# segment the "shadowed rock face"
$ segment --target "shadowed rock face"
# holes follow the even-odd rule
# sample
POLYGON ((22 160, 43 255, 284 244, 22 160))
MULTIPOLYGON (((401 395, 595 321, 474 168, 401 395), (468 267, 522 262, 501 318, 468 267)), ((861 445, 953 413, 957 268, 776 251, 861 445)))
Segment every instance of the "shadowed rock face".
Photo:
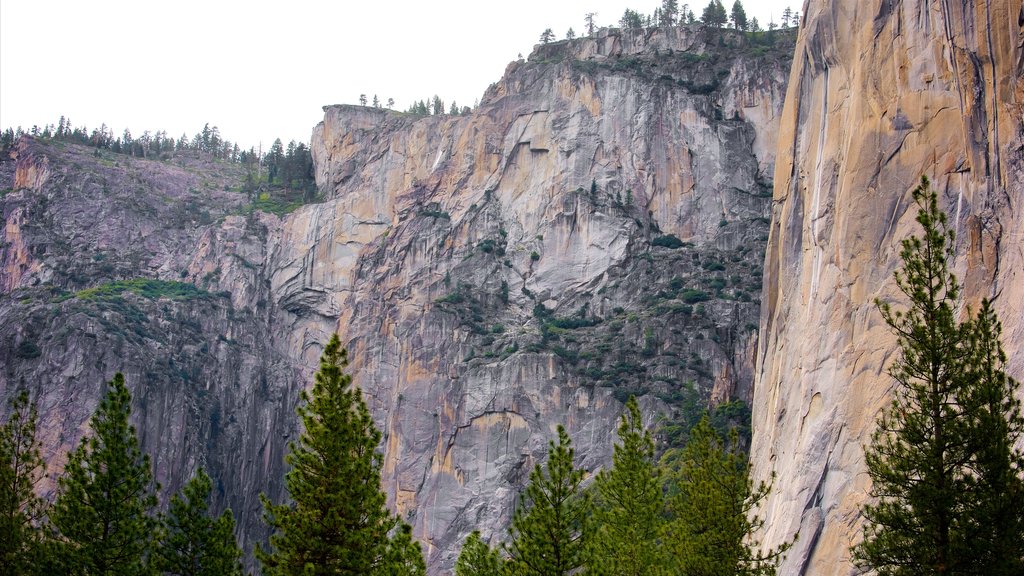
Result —
POLYGON ((900 240, 918 232, 910 192, 923 173, 931 179, 957 231, 956 271, 965 286, 965 301, 975 309, 980 298, 993 297, 1002 322, 1010 375, 1024 377, 1023 279, 1024 128, 1021 120, 1024 101, 1024 16, 1020 0, 866 2, 813 0, 806 5, 780 128, 771 234, 767 255, 755 389, 752 461, 760 479, 774 471, 780 479, 765 505, 765 545, 774 546, 800 529, 800 538, 779 573, 852 574, 848 548, 861 537, 860 509, 869 487, 861 447, 869 441, 877 414, 889 401, 892 383, 885 370, 897 346, 873 304, 874 298, 899 302, 891 276, 899 264, 900 240))
POLYGON ((462 540, 474 527, 500 539, 531 468, 544 457, 557 424, 567 425, 581 464, 592 472, 608 463, 623 399, 637 393, 649 420, 681 418, 686 407, 750 397, 775 143, 792 43, 783 32, 774 46, 753 48, 727 30, 710 34, 695 28, 600 33, 596 38, 539 46, 529 60, 512 63, 472 115, 419 117, 364 107, 328 106, 310 141, 323 200, 282 217, 246 211, 238 169, 177 158, 165 163, 92 153, 86 148, 21 141, 14 162, 0 163, 5 228, 0 253, 0 321, 19 327, 0 340, 0 396, 8 397, 21 380, 41 398, 45 451, 54 472, 81 436, 112 372, 124 370, 136 401, 135 421, 167 494, 177 489, 200 464, 218 481, 215 507, 232 506, 247 547, 264 538, 257 494, 281 498, 286 442, 297 433, 293 410, 300 387, 307 386, 328 335, 337 329, 349 350, 355 381, 363 388, 384 436, 384 485, 392 505, 414 525, 434 574, 451 568, 462 540), (115 298, 95 298, 79 290, 139 276, 160 281, 160 291, 184 281, 201 289, 181 296, 124 293, 115 298))

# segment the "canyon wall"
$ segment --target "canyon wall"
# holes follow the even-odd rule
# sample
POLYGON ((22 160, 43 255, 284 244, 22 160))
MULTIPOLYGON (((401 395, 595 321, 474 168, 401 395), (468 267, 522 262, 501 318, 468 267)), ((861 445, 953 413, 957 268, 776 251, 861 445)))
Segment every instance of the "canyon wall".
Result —
POLYGON ((557 424, 567 425, 582 465, 592 474, 609 462, 622 401, 636 394, 663 447, 674 445, 705 406, 750 398, 777 133, 793 45, 790 31, 754 45, 740 33, 694 27, 599 32, 595 37, 538 46, 528 59, 511 63, 470 116, 420 116, 367 107, 329 106, 311 141, 320 198, 282 216, 255 211, 242 191, 244 169, 180 153, 164 159, 138 159, 63 143, 22 139, 0 165, 4 226, 0 246, 0 322, 12 327, 0 337, 0 400, 25 385, 40 404, 42 443, 51 474, 60 472, 65 452, 79 441, 113 371, 123 371, 134 396, 134 420, 166 497, 202 465, 215 480, 214 508, 232 507, 246 549, 265 538, 258 494, 282 499, 283 455, 298 426, 293 409, 331 332, 339 331, 353 361, 350 371, 364 391, 384 436, 384 486, 392 506, 413 525, 434 574, 451 568, 463 538, 476 527, 491 539, 501 538, 531 468, 545 457, 557 424))
POLYGON ((900 306, 892 275, 899 264, 900 241, 918 231, 910 192, 923 174, 930 178, 957 234, 955 270, 964 285, 965 304, 976 308, 981 297, 993 298, 1003 324, 1009 374, 1024 378, 1024 214, 1024 14, 1020 0, 809 1, 805 6, 779 134, 771 231, 766 260, 754 398, 752 459, 758 479, 777 474, 774 489, 763 509, 765 547, 777 545, 799 531, 800 538, 779 571, 784 574, 853 574, 848 547, 861 539, 861 508, 870 485, 862 458, 880 410, 888 404, 893 385, 885 370, 897 347, 873 303, 876 297, 900 306))

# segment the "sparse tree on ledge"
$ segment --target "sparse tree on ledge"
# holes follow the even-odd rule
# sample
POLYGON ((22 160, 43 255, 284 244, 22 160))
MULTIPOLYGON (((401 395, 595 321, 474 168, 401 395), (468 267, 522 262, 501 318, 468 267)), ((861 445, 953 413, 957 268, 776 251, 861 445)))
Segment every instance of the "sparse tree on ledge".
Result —
POLYGON ((748 27, 748 23, 746 14, 740 0, 735 0, 732 6, 731 13, 731 20, 735 29, 745 31, 748 27))
POLYGON ((576 38, 576 34, 573 28, 571 27, 567 30, 566 35, 566 39, 568 40, 572 40, 576 38))
POLYGON ((702 15, 702 22, 706 25, 716 27, 722 27, 728 22, 728 17, 724 6, 720 0, 711 0, 705 8, 702 15))
POLYGON ((677 0, 663 0, 662 3, 657 24, 660 26, 672 26, 676 24, 679 12, 678 4, 677 0))
POLYGON ((311 395, 304 392, 298 410, 304 429, 298 442, 290 444, 287 459, 291 469, 285 477, 290 503, 274 505, 264 496, 265 519, 273 530, 269 550, 258 549, 256 554, 267 576, 301 576, 339 574, 364 574, 374 576, 394 574, 424 575, 425 565, 418 543, 413 540, 408 526, 388 511, 380 486, 381 457, 377 450, 381 435, 374 425, 361 392, 343 371, 348 362, 337 335, 333 335, 324 351, 311 395))
POLYGON ((588 37, 593 37, 596 30, 595 18, 598 13, 590 12, 585 14, 585 28, 587 32, 588 37))
POLYGON ((543 32, 540 37, 540 42, 543 44, 547 44, 551 42, 556 38, 551 28, 546 28, 543 32))

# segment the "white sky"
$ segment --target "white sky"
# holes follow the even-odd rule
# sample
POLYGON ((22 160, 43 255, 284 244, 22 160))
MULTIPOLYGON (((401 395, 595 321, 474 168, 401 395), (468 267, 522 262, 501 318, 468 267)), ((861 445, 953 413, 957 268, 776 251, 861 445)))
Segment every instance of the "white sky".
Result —
MULTIPOLYGON (((550 26, 561 40, 570 26, 580 33, 585 13, 596 12, 597 25, 615 25, 626 7, 650 14, 661 0, 519 0, 509 3, 456 0, 446 1, 290 0, 264 1, 176 0, 168 2, 93 0, 3 0, 0 4, 0 128, 56 124, 61 114, 91 130, 104 122, 119 135, 126 126, 137 136, 145 130, 166 130, 170 136, 193 135, 207 122, 220 128, 221 135, 246 147, 262 143, 266 149, 275 137, 307 143, 313 126, 322 119, 322 105, 357 102, 360 93, 395 99, 395 109, 405 110, 411 102, 438 94, 447 104, 471 105, 520 53, 527 56, 543 30, 550 26)), ((756 16, 764 27, 773 14, 776 22, 786 5, 801 11, 803 0, 744 0, 748 18, 756 16)), ((706 0, 691 0, 691 7, 699 16, 706 0)), ((733 1, 723 0, 728 11, 733 1)))

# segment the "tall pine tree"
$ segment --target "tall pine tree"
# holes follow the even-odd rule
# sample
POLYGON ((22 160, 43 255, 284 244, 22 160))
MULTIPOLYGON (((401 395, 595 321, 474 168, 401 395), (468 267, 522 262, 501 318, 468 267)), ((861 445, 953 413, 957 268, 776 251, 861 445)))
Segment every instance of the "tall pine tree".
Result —
POLYGON ((912 237, 902 242, 903 269, 895 274, 897 286, 910 302, 906 312, 894 311, 888 303, 878 303, 883 318, 896 335, 901 354, 888 370, 896 385, 894 399, 882 415, 865 455, 874 501, 862 510, 867 521, 864 540, 854 550, 854 560, 861 566, 885 574, 1019 573, 1022 549, 1021 459, 1011 446, 1022 427, 1018 406, 1012 395, 1014 384, 1002 371, 1002 351, 998 342, 999 326, 986 302, 977 320, 957 321, 960 285, 949 269, 955 238, 926 177, 913 192, 924 237, 912 237), (1016 551, 1016 557, 1003 557, 1016 551))
POLYGON ((216 518, 210 516, 207 502, 212 488, 211 480, 204 470, 199 469, 194 477, 184 486, 180 495, 174 495, 170 502, 168 512, 161 516, 161 526, 153 564, 161 573, 178 576, 241 576, 242 568, 239 561, 241 554, 234 536, 235 523, 230 508, 216 518))
POLYGON ((65 565, 63 571, 74 574, 139 575, 152 573, 145 561, 151 548, 155 520, 149 515, 156 504, 155 489, 148 456, 141 452, 134 427, 128 423, 132 398, 119 372, 108 385, 108 389, 91 421, 91 433, 70 456, 64 471, 58 482, 58 494, 50 513, 50 519, 57 532, 61 559, 65 565))
POLYGON ((1019 384, 1005 373, 1006 356, 1001 344, 1001 325, 988 300, 984 300, 978 315, 970 325, 971 332, 968 340, 970 351, 966 376, 971 386, 962 401, 975 429, 972 433, 973 441, 969 480, 972 498, 968 500, 967 512, 971 528, 970 547, 978 571, 993 576, 1024 575, 1024 455, 1013 447, 1024 432, 1024 418, 1021 414, 1021 403, 1013 394, 1019 384))
POLYGON ((587 564, 590 503, 589 495, 582 488, 584 472, 574 467, 574 450, 567 432, 560 424, 558 430, 558 443, 550 442, 548 461, 543 468, 538 463, 531 473, 523 504, 515 511, 511 531, 511 541, 504 547, 508 555, 507 572, 512 576, 558 576, 567 575, 587 564))
POLYGON ((257 549, 257 555, 267 575, 349 575, 424 574, 425 566, 419 546, 412 538, 409 527, 387 510, 385 496, 380 487, 381 455, 376 451, 382 437, 375 427, 361 392, 342 369, 347 365, 347 354, 334 334, 324 351, 311 395, 304 393, 298 410, 304 429, 298 442, 290 444, 287 460, 291 468, 286 477, 286 485, 292 502, 276 505, 264 497, 265 519, 273 530, 269 550, 257 549))
POLYGON ((11 415, 0 429, 0 576, 10 576, 27 573, 39 554, 40 532, 37 524, 43 512, 42 502, 34 493, 35 484, 41 478, 44 468, 39 452, 36 436, 37 412, 35 404, 29 402, 28 391, 22 390, 10 402, 11 415))
POLYGON ((600 473, 595 482, 597 498, 594 508, 594 532, 592 543, 591 571, 596 574, 632 576, 668 574, 660 540, 660 530, 664 505, 661 471, 654 460, 654 445, 650 433, 644 429, 638 404, 634 397, 629 398, 618 429, 619 444, 614 445, 613 464, 611 469, 600 473))
POLYGON ((749 536, 761 527, 763 521, 752 513, 768 493, 769 486, 762 484, 755 488, 749 477, 749 461, 739 445, 738 433, 735 428, 730 433, 728 442, 721 437, 705 415, 691 431, 687 444, 672 467, 677 470, 674 480, 676 493, 670 498, 668 509, 672 517, 663 535, 672 560, 673 573, 704 576, 775 575, 777 561, 792 544, 786 543, 766 554, 756 551, 757 543, 749 536))

